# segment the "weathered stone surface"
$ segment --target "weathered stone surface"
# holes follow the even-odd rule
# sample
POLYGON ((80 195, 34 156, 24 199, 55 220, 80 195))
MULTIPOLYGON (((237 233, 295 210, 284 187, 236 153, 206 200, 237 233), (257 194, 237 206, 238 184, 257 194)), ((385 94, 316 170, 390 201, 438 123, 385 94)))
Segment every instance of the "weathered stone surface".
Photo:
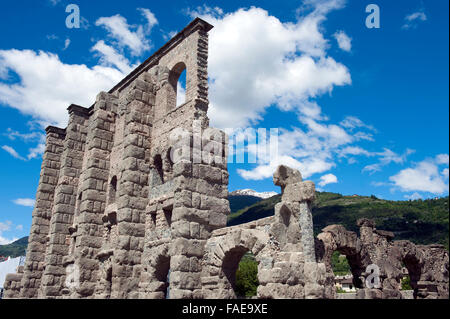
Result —
POLYGON ((235 298, 235 280, 239 262, 246 252, 252 252, 258 265, 258 298, 337 298, 330 261, 335 249, 347 256, 352 269, 354 285, 359 289, 355 296, 359 298, 403 298, 399 291, 403 263, 409 272, 415 298, 448 298, 448 252, 439 245, 419 246, 406 241, 392 241, 393 233, 376 229, 374 221, 359 219, 360 237, 339 225, 327 226, 318 237, 314 238, 311 206, 315 198, 314 182, 303 181, 300 171, 282 165, 277 168, 273 176, 274 183, 282 188, 282 200, 275 208, 275 216, 232 227, 225 227, 230 210, 228 199, 227 136, 223 131, 209 127, 208 111, 208 31, 213 27, 201 19, 196 19, 161 49, 108 92, 99 93, 93 106, 89 108, 73 105, 69 107, 69 121, 66 130, 49 126, 30 234, 25 266, 6 278, 5 298, 155 298, 235 298), (184 69, 186 73, 186 102, 177 107, 177 81, 184 69), (377 275, 381 284, 375 288, 367 277, 377 275))

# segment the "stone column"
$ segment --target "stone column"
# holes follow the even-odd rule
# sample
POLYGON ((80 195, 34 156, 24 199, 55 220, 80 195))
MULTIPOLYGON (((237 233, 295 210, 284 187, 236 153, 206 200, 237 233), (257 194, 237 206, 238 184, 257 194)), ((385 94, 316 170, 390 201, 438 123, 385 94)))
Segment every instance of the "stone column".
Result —
POLYGON ((87 131, 87 122, 89 118, 89 109, 84 108, 76 105, 72 105, 68 108, 69 114, 69 122, 66 131, 66 137, 64 143, 64 150, 61 156, 61 167, 58 184, 55 190, 55 195, 50 226, 50 238, 45 257, 45 269, 39 296, 48 298, 61 296, 61 292, 64 286, 66 271, 63 265, 63 257, 67 256, 69 252, 70 236, 69 227, 72 226, 77 196, 77 189, 83 161, 87 131))
POLYGON ((123 111, 120 115, 124 117, 125 121, 124 127, 123 154, 119 168, 121 177, 118 185, 117 212, 118 241, 114 251, 112 274, 112 285, 111 298, 139 298, 139 284, 142 270, 141 259, 144 246, 146 216, 145 211, 148 200, 148 184, 150 153, 150 138, 152 123, 152 114, 154 102, 154 88, 153 81, 149 74, 144 73, 141 77, 133 82, 125 100, 132 101, 123 105, 123 111))
POLYGON ((21 284, 22 286, 20 294, 21 298, 37 298, 44 266, 46 247, 48 242, 49 228, 55 189, 58 180, 60 167, 60 159, 63 148, 63 144, 66 132, 62 129, 51 126, 46 129, 47 136, 46 141, 46 147, 44 152, 40 178, 37 192, 35 208, 32 215, 33 217, 26 257, 24 272, 21 284))
POLYGON ((113 146, 113 140, 115 125, 115 118, 117 110, 117 96, 103 92, 98 95, 88 126, 87 142, 78 192, 80 198, 79 205, 74 218, 73 232, 74 242, 74 253, 63 261, 65 267, 69 267, 71 270, 69 275, 73 281, 72 289, 63 293, 70 293, 70 298, 92 298, 94 293, 97 280, 97 273, 99 266, 97 256, 102 245, 102 239, 104 231, 103 220, 102 220, 106 205, 106 194, 109 174, 110 160, 110 153, 113 146))
MULTIPOLYGON (((210 237, 213 230, 226 226, 227 216, 230 212, 228 200, 228 176, 226 158, 227 139, 225 134, 219 130, 208 128, 202 135, 200 143, 194 143, 194 159, 196 153, 201 155, 201 162, 182 160, 174 164, 175 190, 173 215, 172 220, 172 241, 169 252, 171 258, 170 267, 171 271, 170 278, 170 297, 175 299, 184 298, 203 298, 201 275, 201 263, 204 253, 205 243, 210 237)), ((194 140, 201 137, 194 134, 194 140)))

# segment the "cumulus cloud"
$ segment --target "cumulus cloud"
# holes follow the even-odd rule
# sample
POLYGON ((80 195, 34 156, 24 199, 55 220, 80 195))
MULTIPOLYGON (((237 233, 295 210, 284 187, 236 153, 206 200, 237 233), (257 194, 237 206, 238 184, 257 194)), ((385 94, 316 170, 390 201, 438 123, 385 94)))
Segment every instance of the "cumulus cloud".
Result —
MULTIPOLYGON (((97 25, 105 27, 113 41, 112 45, 107 44, 102 40, 98 41, 91 49, 99 59, 99 64, 89 67, 83 64, 67 64, 60 60, 57 54, 43 51, 23 50, 0 50, 0 104, 14 108, 26 115, 30 115, 35 123, 39 123, 40 127, 51 125, 65 127, 68 119, 67 107, 73 103, 88 107, 94 102, 97 94, 101 91, 107 91, 115 84, 125 77, 138 63, 132 65, 128 59, 123 55, 122 48, 129 47, 132 55, 139 54, 150 48, 150 44, 146 38, 151 29, 158 21, 150 10, 143 8, 138 8, 146 22, 144 25, 132 26, 128 25, 125 18, 118 15, 111 17, 98 19, 97 25)), ((44 140, 40 139, 35 147, 30 148, 28 156, 21 156, 12 146, 4 145, 3 149, 16 158, 24 160, 38 157, 44 150, 44 140)), ((27 142, 35 137, 37 133, 18 133, 11 130, 7 136, 12 140, 20 138, 27 142)), ((70 39, 66 39, 64 50, 70 45, 70 39)), ((50 35, 48 39, 58 39, 57 35, 50 35)), ((85 25, 89 25, 86 19, 85 25)))
POLYGON ((133 68, 130 64, 129 60, 119 53, 112 47, 108 45, 102 40, 99 40, 94 46, 91 50, 99 55, 100 59, 100 64, 104 66, 110 67, 111 66, 115 67, 120 70, 123 74, 127 74, 131 72, 133 68))
POLYGON ((116 68, 101 66, 87 67, 86 65, 68 64, 63 63, 56 54, 41 51, 37 52, 30 50, 12 50, 0 50, 0 65, 16 74, 21 79, 17 83, 0 82, 0 103, 14 108, 27 115, 31 115, 34 119, 45 125, 51 124, 63 127, 68 123, 67 107, 73 103, 89 107, 95 100, 96 95, 101 91, 108 90, 126 75, 116 68))
MULTIPOLYGON (((305 177, 325 172, 335 166, 335 159, 345 146, 357 147, 353 143, 363 140, 373 141, 374 128, 354 116, 348 116, 339 124, 331 123, 315 100, 320 95, 330 93, 335 87, 351 84, 351 76, 346 66, 338 62, 327 53, 329 42, 324 36, 322 23, 326 20, 327 13, 343 7, 344 1, 323 0, 317 1, 305 1, 299 12, 299 16, 296 22, 282 22, 261 8, 240 9, 226 14, 221 8, 204 6, 187 12, 193 17, 198 15, 215 26, 210 32, 209 48, 210 104, 209 114, 213 127, 230 128, 232 132, 256 123, 262 119, 268 107, 275 106, 282 110, 296 113, 299 121, 298 126, 289 130, 281 129, 278 143, 279 149, 261 161, 253 169, 239 169, 238 173, 246 180, 258 180, 271 177, 277 165, 285 164, 301 170, 305 177)), ((250 155, 254 155, 256 146, 249 144, 246 150, 250 155)), ((369 156, 369 152, 365 151, 359 154, 369 156)))
POLYGON ((260 120, 266 109, 275 104, 284 110, 310 111, 310 99, 324 93, 331 92, 334 86, 340 86, 352 83, 350 73, 346 67, 326 54, 327 42, 320 30, 322 22, 330 10, 338 8, 329 1, 317 6, 312 12, 295 22, 282 22, 261 8, 241 9, 235 12, 224 14, 222 10, 200 8, 198 12, 191 12, 192 15, 198 15, 216 26, 210 32, 209 55, 210 97, 211 103, 209 113, 213 125, 217 127, 242 127, 260 120))
POLYGON ((34 207, 35 203, 35 201, 34 199, 24 198, 19 198, 14 200, 13 199, 13 203, 17 204, 16 205, 28 207, 34 207))
POLYGON ((448 177, 448 167, 440 172, 440 165, 448 165, 448 162, 444 164, 440 162, 442 158, 439 156, 433 159, 427 159, 421 162, 417 163, 412 167, 402 170, 395 175, 390 177, 389 180, 399 189, 404 192, 417 191, 426 192, 438 195, 441 195, 449 192, 448 177))
POLYGON ((128 47, 133 56, 139 56, 151 48, 151 43, 146 37, 150 32, 153 26, 159 23, 153 13, 149 9, 139 8, 138 9, 147 21, 146 25, 131 26, 124 17, 119 14, 109 17, 101 17, 96 21, 95 25, 104 27, 108 32, 109 37, 116 41, 117 45, 121 47, 128 47))
POLYGON ((338 31, 333 35, 337 42, 340 49, 347 52, 350 52, 352 47, 352 40, 344 31, 340 30, 341 31, 338 31))
POLYGON ((322 176, 321 176, 319 184, 319 186, 323 187, 329 184, 336 183, 338 182, 338 180, 336 176, 332 174, 327 174, 322 176))
POLYGON ((423 10, 419 10, 419 11, 409 14, 404 18, 405 22, 403 26, 402 25, 402 29, 408 29, 415 28, 418 26, 418 22, 422 22, 427 20, 427 17, 423 10))

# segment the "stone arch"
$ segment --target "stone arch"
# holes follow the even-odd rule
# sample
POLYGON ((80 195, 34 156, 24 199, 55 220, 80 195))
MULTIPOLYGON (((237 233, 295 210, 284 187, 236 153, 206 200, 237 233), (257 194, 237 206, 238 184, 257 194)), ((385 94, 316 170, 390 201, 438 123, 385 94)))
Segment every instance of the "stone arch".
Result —
POLYGON ((334 288, 335 282, 335 276, 332 269, 331 260, 333 253, 337 251, 346 257, 353 277, 353 285, 357 288, 364 288, 364 283, 362 279, 362 276, 366 269, 365 265, 371 264, 366 259, 368 257, 361 253, 361 243, 356 233, 351 231, 347 231, 343 225, 332 225, 323 229, 323 232, 317 236, 316 246, 317 250, 316 254, 320 262, 323 262, 326 266, 328 275, 327 276, 327 288, 329 297, 334 298, 336 293, 334 288))
POLYGON ((389 255, 396 256, 396 262, 399 268, 398 274, 399 274, 398 278, 394 278, 400 286, 403 275, 401 268, 404 267, 407 269, 408 274, 410 278, 410 284, 414 292, 413 295, 414 299, 418 299, 418 283, 421 279, 424 269, 423 254, 421 250, 417 249, 416 245, 408 241, 402 241, 404 240, 395 242, 394 246, 391 251, 389 255))
POLYGON ((149 247, 149 249, 145 251, 142 257, 142 265, 143 267, 140 282, 140 297, 146 299, 169 299, 169 279, 172 259, 168 252, 169 244, 156 244, 156 246, 149 247))
POLYGON ((265 232, 255 229, 233 229, 222 236, 209 239, 205 247, 213 247, 206 255, 204 261, 202 287, 205 298, 236 299, 235 286, 235 278, 239 263, 246 252, 251 252, 255 257, 259 265, 261 261, 263 249, 269 241, 269 236, 265 232))

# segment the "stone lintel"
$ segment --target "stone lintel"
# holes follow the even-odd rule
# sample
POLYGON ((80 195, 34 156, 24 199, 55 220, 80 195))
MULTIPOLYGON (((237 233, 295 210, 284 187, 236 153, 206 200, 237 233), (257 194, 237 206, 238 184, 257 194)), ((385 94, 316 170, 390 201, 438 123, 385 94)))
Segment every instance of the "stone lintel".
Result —
POLYGON ((91 112, 91 108, 86 108, 75 104, 71 104, 67 109, 70 115, 72 113, 80 116, 89 117, 91 112))
POLYGON ((46 128, 46 132, 47 134, 54 133, 65 136, 66 134, 66 129, 59 128, 54 126, 49 126, 46 128))

